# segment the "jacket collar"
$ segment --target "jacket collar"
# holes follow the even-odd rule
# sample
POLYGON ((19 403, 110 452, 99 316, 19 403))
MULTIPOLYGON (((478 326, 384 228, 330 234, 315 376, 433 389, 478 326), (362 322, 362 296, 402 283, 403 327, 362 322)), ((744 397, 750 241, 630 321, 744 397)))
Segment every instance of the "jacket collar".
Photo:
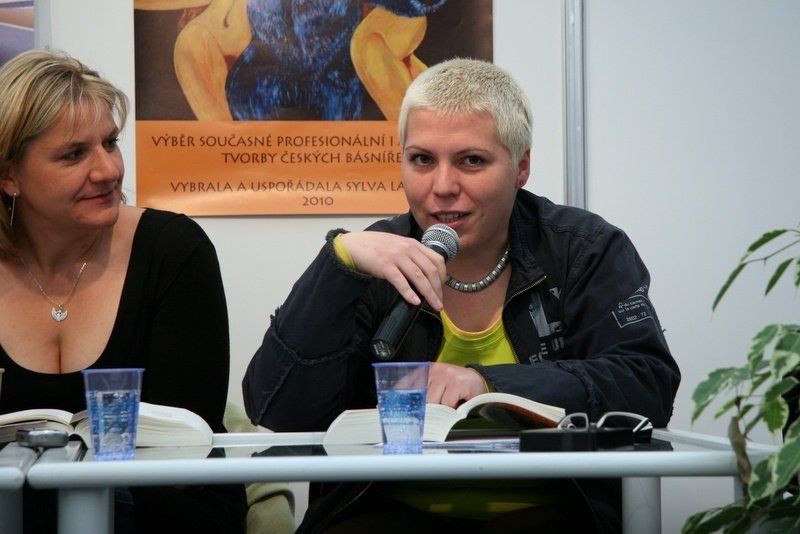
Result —
POLYGON ((535 258, 535 252, 539 245, 540 236, 539 232, 538 211, 536 205, 537 197, 526 190, 519 190, 512 212, 509 225, 509 237, 510 257, 512 265, 512 273, 507 293, 508 297, 521 290, 532 283, 540 279, 545 275, 535 258))

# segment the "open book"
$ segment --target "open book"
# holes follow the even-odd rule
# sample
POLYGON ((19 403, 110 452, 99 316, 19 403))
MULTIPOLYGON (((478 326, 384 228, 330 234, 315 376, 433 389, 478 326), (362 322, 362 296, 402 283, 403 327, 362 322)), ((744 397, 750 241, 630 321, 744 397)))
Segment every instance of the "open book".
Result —
MULTIPOLYGON (((513 394, 492 392, 479 395, 460 405, 457 409, 441 404, 427 404, 426 408, 423 441, 436 442, 444 442, 455 425, 471 416, 478 416, 493 423, 497 427, 519 430, 523 429, 545 427, 554 427, 565 414, 565 409, 530 400, 513 394)), ((368 409, 345 410, 330 425, 323 440, 324 445, 353 444, 372 444, 382 442, 378 408, 368 409)))
MULTIPOLYGON (((136 444, 137 447, 211 445, 213 432, 206 421, 197 414, 182 408, 140 402, 136 444)), ((59 429, 81 438, 88 447, 92 447, 88 416, 87 410, 73 414, 67 411, 56 409, 31 409, 0 415, 0 437, 19 428, 59 429)), ((14 440, 13 435, 9 435, 7 441, 14 440)))

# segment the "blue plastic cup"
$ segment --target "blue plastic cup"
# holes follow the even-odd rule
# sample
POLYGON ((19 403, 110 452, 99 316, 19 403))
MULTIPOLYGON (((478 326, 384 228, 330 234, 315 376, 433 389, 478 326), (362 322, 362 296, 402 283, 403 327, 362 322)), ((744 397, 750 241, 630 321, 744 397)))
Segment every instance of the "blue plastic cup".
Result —
POLYGON ((142 374, 145 369, 137 368, 127 368, 123 369, 89 369, 82 371, 84 379, 86 401, 90 425, 92 456, 94 460, 125 460, 134 458, 139 409, 142 374))
POLYGON ((422 449, 429 362, 388 362, 372 364, 374 367, 384 454, 398 454, 421 453, 422 449))

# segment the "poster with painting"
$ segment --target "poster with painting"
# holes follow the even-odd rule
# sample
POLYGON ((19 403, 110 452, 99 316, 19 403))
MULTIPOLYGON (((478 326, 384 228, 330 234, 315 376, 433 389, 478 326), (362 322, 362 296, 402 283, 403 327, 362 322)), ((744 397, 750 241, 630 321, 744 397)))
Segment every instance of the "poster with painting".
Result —
POLYGON ((428 66, 455 56, 492 60, 492 2, 478 0, 134 0, 137 141, 137 201, 139 205, 180 211, 194 215, 266 214, 389 214, 407 210, 400 177, 400 149, 396 133, 400 102, 408 84, 428 66))
POLYGON ((19 54, 34 47, 34 0, 21 1, 7 0, 0 0, 0 65, 19 54))

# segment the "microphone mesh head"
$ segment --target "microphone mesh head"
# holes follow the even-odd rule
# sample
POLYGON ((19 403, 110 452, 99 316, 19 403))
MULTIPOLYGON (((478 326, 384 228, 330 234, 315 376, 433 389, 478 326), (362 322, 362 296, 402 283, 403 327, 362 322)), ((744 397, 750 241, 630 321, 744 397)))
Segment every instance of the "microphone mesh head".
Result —
POLYGON ((451 228, 443 224, 434 224, 427 229, 422 236, 421 243, 431 249, 434 245, 446 252, 446 261, 452 260, 458 252, 459 248, 459 238, 457 233, 451 228))

